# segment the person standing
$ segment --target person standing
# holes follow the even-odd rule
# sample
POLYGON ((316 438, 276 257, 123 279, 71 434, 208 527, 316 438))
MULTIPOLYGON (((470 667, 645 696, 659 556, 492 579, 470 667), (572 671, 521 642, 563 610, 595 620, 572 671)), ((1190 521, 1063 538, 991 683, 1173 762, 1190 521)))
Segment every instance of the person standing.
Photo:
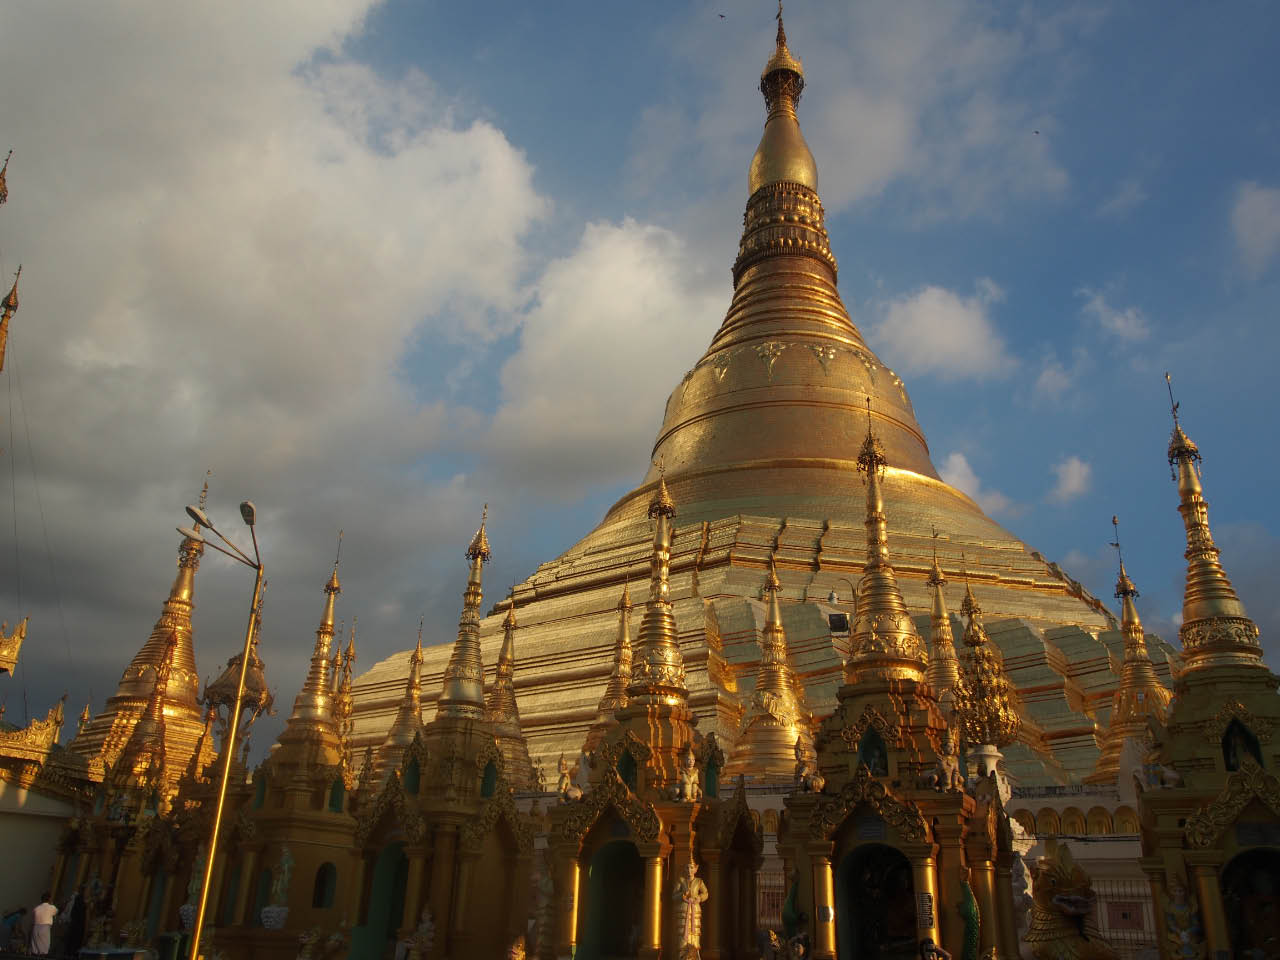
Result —
POLYGON ((83 885, 75 891, 65 911, 68 921, 65 947, 63 952, 73 957, 77 956, 84 940, 87 912, 83 885))
POLYGON ((43 892, 40 904, 33 909, 33 924, 31 936, 31 954, 41 956, 48 955, 51 943, 52 924, 58 913, 58 908, 50 902, 51 896, 49 892, 43 892))

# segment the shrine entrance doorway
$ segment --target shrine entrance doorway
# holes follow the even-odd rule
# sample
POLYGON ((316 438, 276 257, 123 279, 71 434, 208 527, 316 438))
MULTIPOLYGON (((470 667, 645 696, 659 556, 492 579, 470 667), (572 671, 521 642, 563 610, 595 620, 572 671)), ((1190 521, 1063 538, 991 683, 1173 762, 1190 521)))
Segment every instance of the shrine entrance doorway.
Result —
POLYGON ((865 844, 855 848, 841 859, 836 875, 836 903, 837 955, 840 960, 911 960, 917 956, 916 913, 913 878, 910 863, 904 855, 893 847, 881 844, 865 844))
POLYGON ((600 845, 583 864, 581 879, 582 902, 579 910, 578 945, 575 960, 624 960, 638 956, 643 907, 644 879, 643 862, 634 843, 626 840, 611 840, 600 845))
POLYGON ((350 956, 354 960, 378 960, 386 954, 400 926, 404 908, 405 889, 408 876, 408 861, 400 842, 385 845, 378 855, 366 880, 368 887, 365 923, 353 929, 350 956))
POLYGON ((1228 862, 1222 873, 1221 889, 1234 958, 1280 960, 1280 853, 1273 849, 1258 848, 1239 854, 1228 862))

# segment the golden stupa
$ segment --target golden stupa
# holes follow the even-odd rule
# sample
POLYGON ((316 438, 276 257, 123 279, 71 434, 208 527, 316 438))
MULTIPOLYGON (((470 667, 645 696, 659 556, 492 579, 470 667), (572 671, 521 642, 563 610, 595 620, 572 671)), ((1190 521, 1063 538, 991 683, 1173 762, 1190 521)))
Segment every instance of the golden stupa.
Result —
MULTIPOLYGON (((551 769, 560 753, 573 758, 581 750, 614 666, 618 597, 627 582, 644 583, 652 540, 650 506, 663 481, 680 510, 672 535, 670 589, 691 706, 702 733, 713 732, 728 750, 749 706, 765 631, 770 558, 776 563, 780 603, 793 666, 815 720, 831 713, 849 653, 849 627, 855 613, 851 589, 866 564, 863 485, 858 474, 858 454, 867 430, 867 408, 883 450, 882 498, 893 523, 887 536, 906 605, 927 635, 936 592, 929 582, 936 565, 960 583, 961 561, 1006 659, 1020 657, 1012 682, 1039 688, 1022 739, 1027 751, 1008 754, 1030 776, 1079 777, 1093 770, 1099 748, 1082 705, 1110 702, 1118 677, 1079 684, 1062 665, 1093 644, 1093 658, 1109 655, 1097 634, 1120 626, 1098 600, 989 517, 972 499, 940 479, 903 382, 868 346, 841 299, 818 189, 817 167, 799 126, 797 108, 806 78, 780 26, 775 50, 760 79, 767 112, 763 135, 749 166, 747 201, 729 308, 707 349, 671 393, 644 480, 609 509, 600 524, 562 555, 541 565, 513 591, 522 633, 515 671, 522 726, 533 758, 551 769), (1053 754, 1066 742, 1071 757, 1061 769, 1053 754)), ((372 667, 355 685, 354 731, 358 750, 384 739, 404 689, 406 657, 400 653, 372 667)), ((504 601, 480 625, 483 667, 491 678, 503 635, 504 601)), ((450 647, 424 650, 421 680, 428 712, 439 688, 450 647)), ((1169 647, 1152 642, 1157 668, 1167 678, 1169 647)), ((951 586, 951 609, 959 608, 960 590, 951 586)), ((493 539, 501 551, 501 526, 493 526, 493 539)))

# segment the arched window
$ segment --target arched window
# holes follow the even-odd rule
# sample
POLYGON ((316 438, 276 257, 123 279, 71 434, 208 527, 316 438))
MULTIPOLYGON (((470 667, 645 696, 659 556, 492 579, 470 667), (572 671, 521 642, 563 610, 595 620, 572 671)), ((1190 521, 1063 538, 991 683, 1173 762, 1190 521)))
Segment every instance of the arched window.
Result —
POLYGON ((1061 831, 1061 825, 1058 813, 1054 809, 1045 808, 1038 812, 1035 820, 1036 834, 1040 836, 1057 836, 1061 831))
POLYGON ((1227 727, 1222 738, 1222 746, 1226 771, 1238 771, 1245 756, 1249 756, 1261 766, 1262 758, 1258 738, 1237 718, 1233 718, 1227 727))
POLYGON ((1017 810, 1013 815, 1013 819, 1016 820, 1029 835, 1035 835, 1037 831, 1035 818, 1029 809, 1017 810))
POLYGON ((412 795, 417 795, 420 788, 420 768, 417 758, 413 758, 405 768, 404 773, 403 782, 406 792, 412 795))
POLYGON ((334 780, 329 791, 328 804, 329 812, 342 813, 345 797, 345 786, 342 780, 339 778, 334 780))
POLYGON ((1092 836, 1106 836, 1114 833, 1111 815, 1103 808, 1095 807, 1089 811, 1087 821, 1088 833, 1092 836))
POLYGON ((637 766, 633 756, 629 750, 623 750, 617 764, 617 769, 619 776, 628 787, 634 792, 637 788, 637 766))
POLYGON ((496 789, 497 781, 497 768, 494 761, 490 760, 484 769, 481 785, 481 796, 486 798, 493 796, 496 789))
POLYGON ((1120 834, 1137 834, 1141 832, 1137 815, 1130 807, 1120 807, 1115 812, 1115 824, 1116 832, 1120 834))
POLYGON ((1062 832, 1067 835, 1082 836, 1086 831, 1086 822, 1083 812, 1077 808, 1069 807, 1062 813, 1062 832))
POLYGON ((316 872, 313 890, 312 907, 318 909, 327 909, 332 907, 334 902, 336 889, 336 868, 333 863, 327 862, 321 865, 316 872))
POLYGON ((253 803, 254 809, 261 809, 265 803, 267 786, 265 777, 260 773, 254 778, 254 796, 253 803))

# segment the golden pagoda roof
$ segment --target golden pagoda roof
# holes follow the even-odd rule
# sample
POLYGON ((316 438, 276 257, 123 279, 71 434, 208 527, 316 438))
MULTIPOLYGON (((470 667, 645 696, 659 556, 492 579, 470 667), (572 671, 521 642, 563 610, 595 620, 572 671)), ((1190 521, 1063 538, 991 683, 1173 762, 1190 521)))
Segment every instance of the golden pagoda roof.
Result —
POLYGON ((12 674, 19 658, 21 647, 26 637, 30 617, 24 617, 9 634, 3 633, 8 624, 0 624, 0 673, 7 673, 12 674))

